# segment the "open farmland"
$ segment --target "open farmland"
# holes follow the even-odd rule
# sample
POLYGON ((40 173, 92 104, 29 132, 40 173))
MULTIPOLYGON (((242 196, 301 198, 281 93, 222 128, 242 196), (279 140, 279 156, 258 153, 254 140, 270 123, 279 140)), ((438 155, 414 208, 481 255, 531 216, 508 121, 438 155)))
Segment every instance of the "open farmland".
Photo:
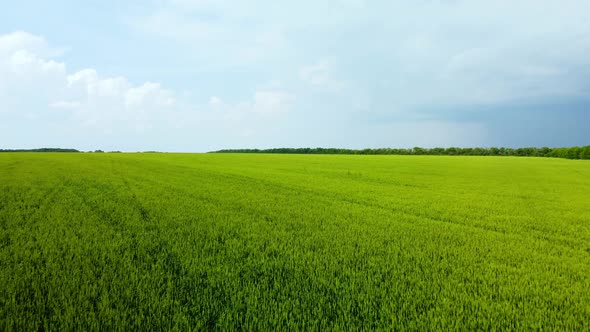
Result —
POLYGON ((4 153, 0 157, 0 330, 141 330, 236 329, 252 330, 463 329, 515 329, 590 330, 590 161, 541 158, 491 157, 210 154, 116 154, 4 153))

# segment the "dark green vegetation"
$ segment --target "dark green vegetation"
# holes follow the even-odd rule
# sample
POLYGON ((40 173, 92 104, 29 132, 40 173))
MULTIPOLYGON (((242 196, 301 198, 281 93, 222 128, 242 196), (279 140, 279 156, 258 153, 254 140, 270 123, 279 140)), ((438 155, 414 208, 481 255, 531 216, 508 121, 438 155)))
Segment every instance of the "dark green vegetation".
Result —
POLYGON ((215 328, 221 330, 350 330, 367 329, 454 330, 590 330, 590 161, 541 158, 480 157, 181 154, 64 154, 4 153, 0 157, 0 331, 63 330, 179 330, 215 328))
POLYGON ((473 148, 461 148, 457 147, 441 148, 427 148, 415 147, 411 149, 389 148, 367 149, 357 150, 337 148, 278 148, 261 150, 259 149, 232 149, 215 151, 215 153, 268 153, 291 154, 343 154, 366 155, 437 155, 470 156, 491 156, 552 157, 572 159, 590 159, 590 146, 584 146, 582 147, 552 148, 546 147, 538 148, 534 147, 518 148, 515 149, 511 148, 498 147, 484 148, 479 147, 473 148))
POLYGON ((54 148, 40 148, 36 149, 0 149, 0 152, 5 152, 3 153, 10 152, 81 152, 78 150, 74 149, 54 148))

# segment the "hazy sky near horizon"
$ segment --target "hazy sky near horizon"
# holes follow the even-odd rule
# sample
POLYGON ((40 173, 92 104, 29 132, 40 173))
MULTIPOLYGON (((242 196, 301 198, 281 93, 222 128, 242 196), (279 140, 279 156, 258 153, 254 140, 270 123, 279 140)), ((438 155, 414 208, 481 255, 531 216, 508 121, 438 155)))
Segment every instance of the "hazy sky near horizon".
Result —
POLYGON ((365 0, 297 1, 158 0, 150 1, 23 1, 4 1, 0 15, 0 148, 70 147, 85 150, 119 150, 206 151, 225 148, 320 147, 363 148, 367 147, 504 146, 565 146, 590 144, 590 2, 586 0, 459 0, 373 1, 365 0))

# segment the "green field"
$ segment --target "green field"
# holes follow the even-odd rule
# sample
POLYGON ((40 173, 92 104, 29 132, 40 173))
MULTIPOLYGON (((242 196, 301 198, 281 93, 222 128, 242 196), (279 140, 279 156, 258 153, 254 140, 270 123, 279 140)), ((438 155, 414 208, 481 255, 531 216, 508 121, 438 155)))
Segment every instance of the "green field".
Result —
POLYGON ((6 153, 0 155, 0 331, 67 330, 273 330, 353 330, 368 329, 451 330, 532 329, 581 331, 590 329, 590 161, 541 158, 494 157, 192 154, 6 153))

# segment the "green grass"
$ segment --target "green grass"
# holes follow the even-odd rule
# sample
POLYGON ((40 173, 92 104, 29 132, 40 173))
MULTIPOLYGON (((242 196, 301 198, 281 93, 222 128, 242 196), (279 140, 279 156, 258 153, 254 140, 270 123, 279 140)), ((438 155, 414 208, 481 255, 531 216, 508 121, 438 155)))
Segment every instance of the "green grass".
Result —
POLYGON ((499 157, 267 155, 201 154, 63 154, 7 153, 0 156, 0 331, 57 330, 230 330, 358 330, 362 329, 449 330, 533 329, 582 331, 590 328, 590 161, 499 157))

